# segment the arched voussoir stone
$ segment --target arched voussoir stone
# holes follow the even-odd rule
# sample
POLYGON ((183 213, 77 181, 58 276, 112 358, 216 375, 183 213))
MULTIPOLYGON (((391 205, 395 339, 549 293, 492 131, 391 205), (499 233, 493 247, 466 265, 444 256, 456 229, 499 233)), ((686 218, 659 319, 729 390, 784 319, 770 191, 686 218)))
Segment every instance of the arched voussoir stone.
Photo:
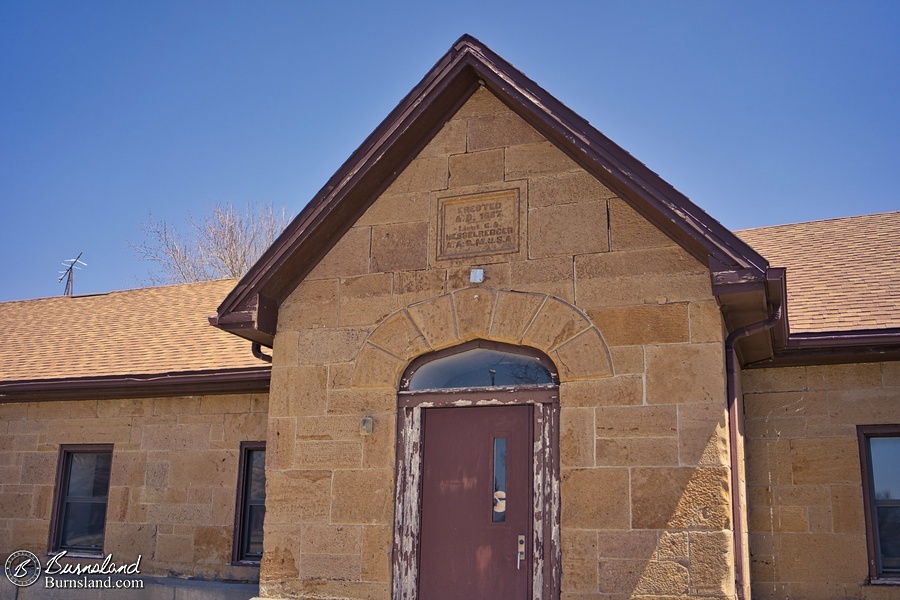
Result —
POLYGON ((384 319, 369 336, 356 360, 352 387, 379 388, 396 388, 401 369, 417 356, 475 339, 482 339, 528 346, 541 350, 557 363, 561 381, 606 377, 613 374, 609 351, 600 333, 585 314, 569 303, 552 295, 505 290, 496 291, 486 287, 470 287, 439 296, 399 309, 384 319))

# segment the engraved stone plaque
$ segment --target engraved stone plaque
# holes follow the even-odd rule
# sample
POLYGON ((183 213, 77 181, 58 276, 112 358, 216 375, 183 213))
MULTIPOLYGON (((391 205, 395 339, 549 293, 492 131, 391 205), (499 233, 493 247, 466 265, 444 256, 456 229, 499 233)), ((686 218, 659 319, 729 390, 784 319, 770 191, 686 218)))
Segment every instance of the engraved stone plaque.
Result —
POLYGON ((514 189, 495 192, 459 197, 440 199, 438 205, 438 246, 437 259, 444 259, 519 252, 519 191, 514 189))

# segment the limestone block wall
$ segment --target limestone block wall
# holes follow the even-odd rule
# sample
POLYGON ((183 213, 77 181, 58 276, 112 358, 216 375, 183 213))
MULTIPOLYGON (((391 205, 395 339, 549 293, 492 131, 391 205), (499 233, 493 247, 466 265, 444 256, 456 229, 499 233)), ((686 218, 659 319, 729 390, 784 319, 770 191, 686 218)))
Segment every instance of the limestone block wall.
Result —
POLYGON ((275 344, 267 442, 268 502, 260 593, 267 597, 389 598, 390 594, 397 400, 400 374, 414 357, 476 337, 527 345, 543 350, 558 365, 561 381, 561 504, 562 588, 564 598, 685 597, 728 598, 734 597, 722 323, 705 265, 695 260, 483 89, 477 91, 281 305, 275 344), (518 245, 504 252, 442 255, 439 209, 446 198, 511 189, 519 194, 518 245), (375 416, 374 434, 361 437, 358 425, 362 416, 375 416), (485 269, 484 283, 469 283, 472 267, 485 269))
POLYGON ((868 574, 862 481, 856 425, 900 424, 900 363, 890 362, 748 370, 743 375, 752 587, 754 599, 783 598, 801 599, 846 598, 884 599, 897 597, 899 588, 865 585, 868 574))
POLYGON ((113 444, 113 450, 103 552, 123 562, 131 562, 141 553, 141 574, 216 579, 255 580, 259 568, 230 566, 240 442, 265 440, 267 395, 222 395, 216 396, 0 404, 0 555, 3 559, 18 548, 46 556, 60 444, 113 444))

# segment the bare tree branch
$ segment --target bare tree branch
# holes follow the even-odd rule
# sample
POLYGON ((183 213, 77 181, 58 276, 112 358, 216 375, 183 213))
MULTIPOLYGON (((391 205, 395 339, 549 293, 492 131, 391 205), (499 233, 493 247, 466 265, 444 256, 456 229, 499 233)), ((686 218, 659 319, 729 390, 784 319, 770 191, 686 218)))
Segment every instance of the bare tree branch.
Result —
POLYGON ((140 229, 144 239, 138 243, 129 243, 139 260, 153 263, 146 277, 140 283, 154 285, 242 277, 266 249, 270 246, 291 220, 283 208, 277 212, 271 204, 248 205, 243 212, 228 204, 217 204, 199 221, 188 215, 188 233, 184 234, 173 225, 156 219, 151 213, 140 229))

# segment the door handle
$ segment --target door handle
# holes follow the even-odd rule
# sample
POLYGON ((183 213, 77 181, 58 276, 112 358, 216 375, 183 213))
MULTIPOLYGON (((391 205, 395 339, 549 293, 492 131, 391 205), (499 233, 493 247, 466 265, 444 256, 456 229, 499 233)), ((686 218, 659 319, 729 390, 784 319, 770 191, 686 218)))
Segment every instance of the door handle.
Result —
POLYGON ((525 551, 526 539, 525 535, 518 535, 517 542, 517 570, 521 570, 521 563, 525 558, 525 551))

